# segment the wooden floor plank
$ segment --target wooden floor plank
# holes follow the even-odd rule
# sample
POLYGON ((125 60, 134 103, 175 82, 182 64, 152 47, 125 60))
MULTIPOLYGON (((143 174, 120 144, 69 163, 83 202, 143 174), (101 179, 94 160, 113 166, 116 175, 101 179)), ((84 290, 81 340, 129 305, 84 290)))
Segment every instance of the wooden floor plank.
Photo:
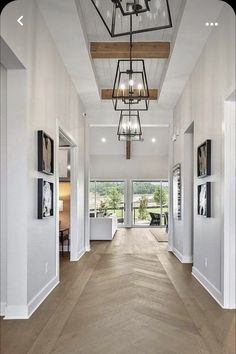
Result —
POLYGON ((2 353, 7 354, 106 354, 214 354, 235 354, 234 348, 235 342, 235 312, 223 310, 191 275, 191 266, 182 264, 170 253, 166 249, 167 245, 163 243, 158 243, 153 235, 146 229, 134 229, 128 230, 120 229, 112 242, 93 242, 91 252, 87 254, 77 263, 70 263, 65 257, 61 264, 61 283, 35 313, 30 320, 22 321, 1 321, 2 329, 2 353))

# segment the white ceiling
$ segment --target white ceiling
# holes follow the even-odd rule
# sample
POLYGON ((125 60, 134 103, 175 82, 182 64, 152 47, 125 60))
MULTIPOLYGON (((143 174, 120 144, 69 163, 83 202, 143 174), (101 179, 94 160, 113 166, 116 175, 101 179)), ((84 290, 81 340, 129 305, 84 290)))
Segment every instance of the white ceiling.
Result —
MULTIPOLYGON (((129 41, 129 36, 124 36, 116 38, 111 38, 109 34, 92 3, 90 0, 77 0, 80 7, 82 16, 79 20, 83 21, 87 37, 89 42, 108 41, 112 42, 119 41, 129 41)), ((138 34, 134 35, 133 41, 172 41, 175 31, 177 21, 181 11, 181 7, 184 1, 182 0, 169 0, 171 15, 173 23, 173 28, 168 29, 138 34)), ((112 88, 114 81, 117 63, 117 59, 95 59, 94 64, 95 72, 98 84, 100 89, 105 88, 112 88)), ((167 62, 167 59, 145 59, 145 65, 149 87, 156 89, 159 87, 164 68, 167 62)))
POLYGON ((193 70, 209 36, 214 27, 206 26, 206 22, 216 22, 225 3, 219 0, 187 0, 181 20, 178 26, 178 30, 172 44, 172 51, 165 75, 161 78, 163 79, 162 83, 159 87, 160 91, 160 95, 158 103, 161 107, 174 108, 184 88, 189 77, 193 70))
MULTIPOLYGON (((105 61, 102 65, 99 59, 97 64, 91 59, 89 51, 89 40, 111 40, 108 33, 99 17, 90 0, 36 0, 44 17, 47 26, 53 38, 64 63, 87 110, 94 109, 101 106, 101 102, 99 92, 99 88, 108 85, 111 80, 112 74, 113 61, 105 61)), ((167 65, 164 65, 162 60, 157 60, 152 64, 153 60, 147 61, 150 82, 157 87, 161 89, 161 96, 157 106, 167 107, 169 109, 173 109, 187 81, 206 42, 212 28, 204 26, 206 21, 216 21, 224 2, 219 0, 170 0, 172 14, 174 27, 170 29, 142 34, 137 35, 138 40, 171 40, 171 55, 170 59, 165 61, 167 65)))
MULTIPOLYGON (((99 88, 112 88, 114 83, 115 76, 117 64, 117 59, 97 59, 93 61, 95 64, 95 68, 98 84, 99 82, 99 88)), ((147 77, 149 88, 157 89, 159 86, 165 65, 166 65, 166 59, 145 59, 145 65, 147 77)))
MULTIPOLYGON (((81 8, 83 21, 84 21, 86 31, 89 42, 96 41, 129 41, 129 36, 124 36, 116 38, 111 38, 94 7, 91 0, 77 0, 81 8)), ((183 0, 169 0, 171 15, 173 24, 173 28, 151 32, 147 32, 143 34, 138 34, 134 35, 134 41, 171 41, 173 35, 173 31, 177 22, 177 19, 180 9, 183 0)))
MULTIPOLYGON (((142 130, 144 141, 142 142, 132 142, 132 156, 141 156, 145 155, 152 156, 152 155, 159 156, 167 156, 168 154, 169 131, 168 127, 146 127, 144 124, 142 130), (156 141, 154 144, 151 140, 155 137, 156 141)), ((125 142, 119 142, 117 138, 117 126, 108 127, 99 126, 94 127, 90 127, 90 155, 124 155, 125 151, 125 142), (107 139, 105 143, 100 140, 103 138, 107 139)))
MULTIPOLYGON (((111 39, 90 0, 37 0, 45 21, 65 65, 69 73, 87 112, 88 125, 95 123, 96 127, 90 129, 91 153, 105 153, 124 154, 124 143, 117 141, 116 128, 109 127, 110 124, 118 124, 119 116, 114 110, 110 101, 101 101, 99 93, 100 88, 108 88, 112 86, 115 69, 115 60, 90 60, 89 41, 106 41, 111 39), (106 133, 108 139, 104 147, 101 143, 101 137, 106 133), (98 124, 103 125, 100 129, 98 124)), ((173 29, 164 30, 137 35, 137 40, 143 41, 160 40, 171 40, 171 55, 169 60, 145 60, 151 87, 161 89, 161 94, 158 102, 152 101, 150 105, 150 111, 141 113, 145 124, 169 124, 172 117, 172 112, 201 53, 212 28, 205 26, 205 22, 216 21, 223 5, 223 1, 215 0, 170 0, 173 21, 174 25, 173 29)), ((168 154, 168 129, 158 128, 144 128, 144 143, 135 142, 132 154, 168 154), (154 130, 158 138, 156 145, 149 142, 154 130)))

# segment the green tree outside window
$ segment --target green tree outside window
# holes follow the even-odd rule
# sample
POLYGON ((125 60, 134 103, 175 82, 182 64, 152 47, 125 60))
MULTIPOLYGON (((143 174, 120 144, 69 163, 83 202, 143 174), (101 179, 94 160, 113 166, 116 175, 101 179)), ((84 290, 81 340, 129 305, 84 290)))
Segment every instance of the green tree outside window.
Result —
POLYGON ((122 199, 122 195, 119 190, 116 186, 112 186, 107 192, 107 200, 110 208, 111 206, 112 210, 113 208, 114 214, 118 208, 120 204, 122 199))
POLYGON ((146 196, 142 196, 139 200, 139 217, 141 220, 145 220, 148 216, 147 208, 148 204, 148 198, 146 196))
POLYGON ((168 200, 168 195, 166 190, 159 185, 157 185, 154 194, 154 201, 155 201, 157 205, 166 205, 168 200))

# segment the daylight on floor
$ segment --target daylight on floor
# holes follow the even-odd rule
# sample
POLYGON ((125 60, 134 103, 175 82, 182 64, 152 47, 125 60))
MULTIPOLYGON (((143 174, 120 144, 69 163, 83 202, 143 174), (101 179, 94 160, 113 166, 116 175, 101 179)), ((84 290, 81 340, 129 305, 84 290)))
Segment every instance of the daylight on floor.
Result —
POLYGON ((1 69, 0 176, 0 353, 7 354, 236 354, 236 164, 235 11, 226 0, 16 0, 2 2, 0 28, 1 69))

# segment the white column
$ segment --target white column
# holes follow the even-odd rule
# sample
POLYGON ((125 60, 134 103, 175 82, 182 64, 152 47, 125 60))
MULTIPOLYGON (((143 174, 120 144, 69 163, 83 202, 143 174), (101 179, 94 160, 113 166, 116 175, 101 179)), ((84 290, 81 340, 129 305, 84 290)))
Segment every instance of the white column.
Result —
POLYGON ((27 167, 28 151, 28 136, 27 125, 26 102, 26 91, 25 72, 18 70, 12 70, 8 72, 7 80, 8 84, 7 91, 7 187, 7 203, 6 207, 7 211, 7 300, 5 318, 28 318, 27 303, 27 220, 28 212, 27 208, 28 200, 28 171, 27 167))

